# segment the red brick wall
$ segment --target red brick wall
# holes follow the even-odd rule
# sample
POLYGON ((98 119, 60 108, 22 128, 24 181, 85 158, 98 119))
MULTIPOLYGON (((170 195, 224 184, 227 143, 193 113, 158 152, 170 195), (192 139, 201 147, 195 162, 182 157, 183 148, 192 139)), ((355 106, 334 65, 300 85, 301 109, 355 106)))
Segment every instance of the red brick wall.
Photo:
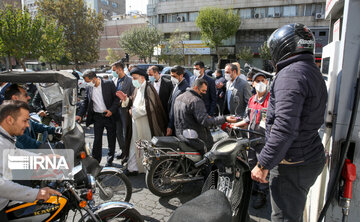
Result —
MULTIPOLYGON (((108 63, 110 62, 106 61, 105 61, 108 54, 107 51, 108 48, 111 48, 120 55, 124 57, 126 53, 122 50, 121 50, 119 45, 118 42, 122 33, 125 31, 138 26, 143 26, 147 24, 117 24, 119 25, 109 26, 105 26, 104 29, 103 33, 101 35, 100 45, 99 60, 96 64, 93 65, 97 66, 110 64, 108 63)), ((138 60, 138 58, 136 57, 131 56, 130 59, 130 63, 134 62, 138 60)))

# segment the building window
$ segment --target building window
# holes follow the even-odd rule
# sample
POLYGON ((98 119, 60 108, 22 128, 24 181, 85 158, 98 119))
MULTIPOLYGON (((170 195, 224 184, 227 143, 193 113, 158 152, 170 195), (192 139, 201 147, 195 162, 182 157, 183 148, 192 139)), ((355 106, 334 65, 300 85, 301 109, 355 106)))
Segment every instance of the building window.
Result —
POLYGON ((269 7, 268 10, 267 17, 280 17, 281 15, 281 8, 279 7, 269 7))
POLYGON ((254 11, 254 18, 264 18, 265 16, 265 8, 255 8, 254 11))
POLYGON ((159 23, 167 23, 167 15, 160 15, 159 18, 159 23))
POLYGON ((292 16, 296 16, 296 6, 284 6, 283 9, 283 16, 288 17, 292 16))
POLYGON ((244 19, 252 18, 251 17, 251 9, 240 9, 240 17, 244 19))
POLYGON ((113 8, 117 8, 118 6, 119 5, 115 2, 112 2, 112 6, 113 8))
POLYGON ((109 1, 107 0, 101 0, 101 3, 105 5, 109 5, 109 1))
POLYGON ((189 13, 189 20, 190 22, 194 22, 196 19, 198 15, 198 12, 193 12, 189 13))
POLYGON ((326 36, 326 32, 324 31, 320 31, 319 34, 319 36, 326 36))

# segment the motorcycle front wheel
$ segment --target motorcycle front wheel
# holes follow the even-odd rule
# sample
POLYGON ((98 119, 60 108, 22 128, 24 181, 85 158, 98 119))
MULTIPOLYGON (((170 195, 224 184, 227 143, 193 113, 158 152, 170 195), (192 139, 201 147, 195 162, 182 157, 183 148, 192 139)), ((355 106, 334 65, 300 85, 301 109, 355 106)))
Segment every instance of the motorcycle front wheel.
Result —
MULTIPOLYGON (((117 208, 119 207, 115 208, 112 208, 106 209, 98 213, 98 218, 99 218, 101 222, 120 222, 124 221, 129 222, 143 222, 144 220, 140 213, 135 209, 117 208)), ((94 222, 94 221, 90 216, 86 215, 85 215, 83 220, 79 220, 82 222, 94 222)))
POLYGON ((178 183, 176 184, 170 182, 170 179, 175 176, 184 175, 185 171, 185 168, 182 163, 179 163, 180 159, 178 158, 164 158, 154 162, 150 167, 150 170, 146 172, 146 176, 145 180, 148 188, 152 193, 158 196, 163 197, 169 196, 176 193, 177 191, 181 189, 181 184, 178 183), (175 168, 179 164, 181 165, 175 169, 175 168))
POLYGON ((111 201, 119 202, 129 202, 132 194, 132 188, 130 180, 123 173, 106 171, 108 172, 102 172, 95 178, 96 182, 96 192, 94 195, 95 203, 100 204, 111 201))

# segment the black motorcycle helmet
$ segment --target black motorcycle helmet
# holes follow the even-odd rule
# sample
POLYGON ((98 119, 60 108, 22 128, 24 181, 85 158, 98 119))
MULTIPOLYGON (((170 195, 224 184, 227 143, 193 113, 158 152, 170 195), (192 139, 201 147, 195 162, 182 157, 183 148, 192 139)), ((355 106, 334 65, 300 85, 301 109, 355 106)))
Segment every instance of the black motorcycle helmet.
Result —
POLYGON ((288 58, 293 55, 301 53, 309 53, 313 54, 315 47, 315 39, 313 35, 312 31, 302 24, 294 23, 296 24, 291 24, 285 25, 278 29, 273 32, 269 38, 267 43, 269 48, 272 59, 273 66, 275 67, 277 63, 283 60, 288 58))

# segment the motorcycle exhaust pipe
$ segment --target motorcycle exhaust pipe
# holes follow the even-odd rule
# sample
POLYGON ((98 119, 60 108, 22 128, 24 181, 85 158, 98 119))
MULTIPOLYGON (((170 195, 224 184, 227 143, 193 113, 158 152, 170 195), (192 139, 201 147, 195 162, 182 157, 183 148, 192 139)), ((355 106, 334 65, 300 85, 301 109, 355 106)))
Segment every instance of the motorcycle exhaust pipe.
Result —
POLYGON ((202 176, 197 176, 195 177, 189 178, 175 179, 177 178, 171 179, 170 180, 171 183, 176 183, 181 184, 190 182, 195 181, 202 180, 205 178, 202 176))

